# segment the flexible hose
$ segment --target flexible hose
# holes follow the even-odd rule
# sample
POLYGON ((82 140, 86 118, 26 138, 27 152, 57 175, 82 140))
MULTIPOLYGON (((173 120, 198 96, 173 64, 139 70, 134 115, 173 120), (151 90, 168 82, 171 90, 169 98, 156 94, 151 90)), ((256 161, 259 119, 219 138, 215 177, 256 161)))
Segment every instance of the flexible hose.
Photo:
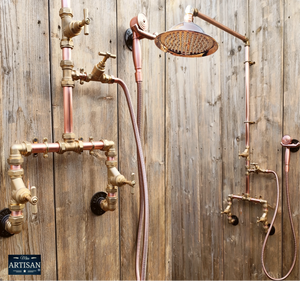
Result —
MULTIPOLYGON (((144 208, 144 194, 143 190, 144 188, 143 179, 141 173, 141 169, 140 162, 138 159, 138 175, 139 179, 140 195, 140 210, 139 217, 138 230, 137 237, 136 258, 136 276, 138 281, 140 277, 140 270, 139 272, 140 262, 140 251, 141 245, 142 233, 144 230, 144 236, 146 231, 145 226, 145 224, 143 228, 144 208)), ((137 124, 139 133, 141 139, 142 113, 141 115, 143 99, 142 92, 142 83, 138 81, 137 86, 137 124)), ((145 278, 145 273, 146 272, 142 271, 142 279, 145 278)), ((143 251, 143 260, 144 258, 144 249, 143 251)))
POLYGON ((292 218, 292 214, 291 209, 289 197, 289 186, 288 177, 288 173, 287 171, 285 176, 286 180, 286 193, 288 210, 289 218, 293 235, 294 243, 294 256, 292 265, 288 272, 284 277, 277 279, 271 276, 270 275, 267 271, 265 267, 264 260, 264 254, 267 241, 271 230, 275 221, 279 205, 279 196, 280 194, 278 177, 276 173, 274 171, 268 170, 267 169, 267 173, 271 173, 275 175, 277 187, 277 198, 276 205, 274 213, 274 215, 271 222, 267 233, 263 243, 261 258, 262 266, 264 271, 268 278, 272 280, 283 280, 287 278, 289 276, 293 269, 295 265, 297 255, 297 251, 296 236, 292 218))
POLYGON ((126 85, 122 80, 118 78, 114 78, 114 83, 119 84, 122 88, 125 94, 128 106, 130 113, 131 120, 134 132, 136 143, 138 154, 138 158, 140 165, 141 174, 141 178, 143 182, 144 204, 143 213, 144 211, 144 218, 145 230, 143 244, 144 245, 143 249, 142 268, 141 272, 142 272, 141 276, 138 275, 137 278, 139 280, 145 280, 145 276, 147 264, 148 239, 149 219, 149 212, 148 195, 148 191, 146 173, 144 158, 142 148, 140 137, 136 120, 132 103, 128 89, 126 85))

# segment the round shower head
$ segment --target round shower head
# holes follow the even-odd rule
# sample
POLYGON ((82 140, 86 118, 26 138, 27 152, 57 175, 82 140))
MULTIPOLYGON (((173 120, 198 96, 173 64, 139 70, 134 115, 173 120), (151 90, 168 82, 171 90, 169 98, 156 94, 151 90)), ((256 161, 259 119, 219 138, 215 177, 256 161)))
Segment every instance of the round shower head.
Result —
POLYGON ((155 42, 156 46, 163 51, 170 53, 176 56, 191 57, 200 57, 207 56, 214 53, 218 48, 218 44, 213 38, 208 35, 197 25, 192 22, 182 22, 172 27, 170 30, 160 34, 156 37, 155 42))

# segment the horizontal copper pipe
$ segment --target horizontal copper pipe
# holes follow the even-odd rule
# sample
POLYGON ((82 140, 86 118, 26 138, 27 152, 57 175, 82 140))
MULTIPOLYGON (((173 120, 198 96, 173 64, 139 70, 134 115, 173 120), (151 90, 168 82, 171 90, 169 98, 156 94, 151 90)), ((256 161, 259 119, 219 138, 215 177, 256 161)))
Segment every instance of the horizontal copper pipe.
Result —
MULTIPOLYGON (((103 142, 101 141, 93 141, 93 143, 89 142, 83 142, 83 149, 86 150, 93 150, 91 149, 101 150, 103 147, 103 142)), ((39 143, 37 144, 32 144, 32 153, 43 153, 47 152, 47 146, 43 143, 39 143)), ((58 152, 60 148, 60 147, 59 143, 49 143, 47 144, 49 149, 48 152, 58 152)))
POLYGON ((197 10, 194 15, 197 16, 202 19, 217 27, 230 34, 238 38, 244 42, 247 42, 249 39, 245 36, 244 36, 233 30, 224 25, 209 17, 204 14, 201 13, 197 10))
POLYGON ((257 203, 267 203, 267 201, 263 199, 262 199, 247 197, 239 195, 232 195, 230 196, 232 199, 236 199, 246 201, 257 203))
POLYGON ((84 150, 92 150, 94 145, 94 149, 101 150, 103 149, 103 142, 101 141, 93 141, 93 143, 89 142, 83 142, 84 148, 84 150))

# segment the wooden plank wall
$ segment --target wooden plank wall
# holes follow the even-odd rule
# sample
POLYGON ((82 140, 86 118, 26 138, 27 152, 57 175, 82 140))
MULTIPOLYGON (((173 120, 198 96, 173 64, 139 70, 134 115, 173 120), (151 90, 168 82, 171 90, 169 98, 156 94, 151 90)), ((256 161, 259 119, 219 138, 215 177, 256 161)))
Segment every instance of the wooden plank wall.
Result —
MULTIPOLYGON (((149 40, 142 40, 144 106, 142 110, 143 122, 142 135, 149 187, 150 217, 150 229, 147 279, 190 280, 204 279, 217 280, 257 280, 266 279, 261 266, 261 248, 265 235, 257 219, 262 213, 262 206, 233 201, 232 212, 239 217, 239 226, 231 226, 220 212, 226 207, 228 193, 240 194, 245 192, 245 161, 237 155, 245 149, 244 46, 240 40, 199 19, 194 21, 219 42, 219 50, 212 56, 196 59, 174 57, 163 53, 149 40)), ((299 111, 299 42, 297 25, 300 17, 300 2, 290 0, 232 1, 202 0, 198 1, 160 0, 142 1, 72 0, 74 19, 82 19, 84 7, 89 9, 91 21, 89 36, 80 35, 74 39, 75 47, 72 54, 76 69, 84 68, 88 73, 99 60, 98 51, 107 51, 117 54, 117 59, 107 61, 107 73, 122 78, 127 84, 136 106, 136 88, 132 55, 125 45, 123 37, 131 18, 142 12, 148 17, 150 33, 160 32, 182 21, 185 7, 189 4, 231 28, 250 37, 250 59, 256 63, 251 68, 251 102, 250 119, 256 123, 251 126, 251 161, 278 173, 281 186, 281 204, 275 225, 276 233, 268 241, 266 253, 266 265, 272 276, 279 277, 287 272, 292 261, 293 245, 283 185, 283 167, 284 151, 279 144, 284 133, 300 140, 299 111)), ((130 280, 135 278, 135 254, 139 199, 138 187, 132 196, 129 187, 120 188, 118 210, 98 218, 89 211, 91 195, 106 188, 105 156, 99 160, 86 153, 79 155, 78 154, 50 155, 48 159, 28 157, 24 161, 25 179, 38 187, 39 213, 37 218, 32 218, 30 208, 26 207, 26 220, 22 233, 8 239, 0 238, 0 280, 22 280, 27 279, 58 280, 130 280), (42 276, 7 276, 7 258, 8 254, 42 254, 42 276)), ((0 209, 7 207, 10 196, 10 181, 7 176, 9 148, 12 143, 46 137, 53 142, 60 140, 63 130, 63 108, 59 44, 61 33, 59 11, 62 1, 2 0, 0 4, 0 35, 1 73, 0 86, 1 162, 0 209)), ((90 82, 83 85, 76 84, 73 95, 74 117, 74 131, 77 137, 114 140, 118 148, 119 169, 126 177, 137 170, 137 155, 127 107, 122 90, 116 86, 90 82)), ((276 199, 275 179, 270 175, 251 175, 251 196, 261 196, 274 206, 276 199)), ((299 232, 299 211, 298 188, 300 180, 298 169, 300 160, 297 153, 291 155, 290 190, 291 202, 297 237, 299 232)), ((299 279, 300 263, 298 259, 290 279, 299 279)), ((269 221, 274 211, 269 207, 269 221)))

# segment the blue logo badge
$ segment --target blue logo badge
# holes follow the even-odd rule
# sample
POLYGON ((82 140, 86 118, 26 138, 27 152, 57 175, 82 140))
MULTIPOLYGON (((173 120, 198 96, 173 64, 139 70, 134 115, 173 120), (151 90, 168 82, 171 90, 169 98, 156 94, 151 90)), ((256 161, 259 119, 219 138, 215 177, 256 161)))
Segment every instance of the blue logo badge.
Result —
POLYGON ((41 255, 9 255, 8 258, 8 274, 11 275, 41 275, 41 255))

